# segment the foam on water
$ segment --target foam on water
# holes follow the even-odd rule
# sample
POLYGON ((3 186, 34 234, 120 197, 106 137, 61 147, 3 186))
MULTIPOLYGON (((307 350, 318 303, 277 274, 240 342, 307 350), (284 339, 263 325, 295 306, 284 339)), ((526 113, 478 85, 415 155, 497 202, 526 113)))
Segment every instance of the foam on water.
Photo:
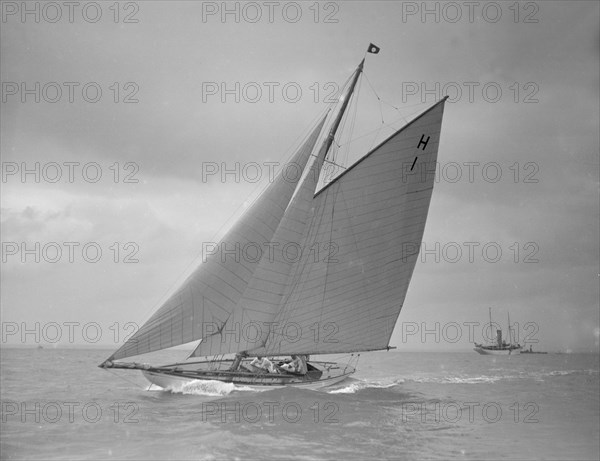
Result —
POLYGON ((437 377, 433 376, 421 377, 417 377, 406 379, 413 382, 422 383, 456 384, 473 384, 492 383, 508 377, 500 375, 490 376, 482 375, 480 376, 445 376, 437 377))
POLYGON ((388 388, 395 386, 404 382, 402 379, 395 379, 390 382, 389 380, 379 381, 360 381, 352 383, 341 388, 335 389, 327 390, 327 393, 332 394, 353 394, 361 390, 371 388, 377 389, 388 388))
POLYGON ((232 383, 227 383, 216 380, 197 380, 172 386, 166 389, 173 393, 178 393, 188 395, 219 396, 225 396, 235 391, 251 391, 256 392, 257 390, 247 386, 237 386, 232 383))
POLYGON ((327 390, 328 394, 353 394, 365 389, 373 388, 374 389, 384 389, 408 382, 423 383, 452 384, 478 384, 493 383, 502 379, 506 379, 507 376, 500 375, 490 376, 483 375, 479 376, 414 376, 403 378, 392 378, 380 380, 366 381, 362 380, 348 384, 344 387, 327 390))
POLYGON ((553 371, 548 374, 551 376, 561 376, 585 374, 590 375, 598 375, 600 371, 591 369, 586 369, 588 370, 559 370, 553 371))

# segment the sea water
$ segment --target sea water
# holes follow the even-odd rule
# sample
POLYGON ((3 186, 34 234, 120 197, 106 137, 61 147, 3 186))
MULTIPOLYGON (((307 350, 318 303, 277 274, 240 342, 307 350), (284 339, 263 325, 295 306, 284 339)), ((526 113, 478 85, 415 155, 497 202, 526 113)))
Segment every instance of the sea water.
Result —
MULTIPOLYGON (((561 354, 506 356, 484 356, 474 353, 414 353, 394 351, 361 354, 355 375, 332 387, 314 391, 289 388, 255 391, 250 388, 217 382, 195 382, 166 391, 150 387, 139 371, 107 371, 97 367, 112 351, 85 349, 1 349, 1 459, 86 460, 110 459, 239 460, 299 459, 304 460, 331 459, 357 460, 372 459, 557 459, 598 460, 600 453, 599 356, 588 354, 561 354)), ((169 351, 159 365, 183 359, 184 351, 169 351)))

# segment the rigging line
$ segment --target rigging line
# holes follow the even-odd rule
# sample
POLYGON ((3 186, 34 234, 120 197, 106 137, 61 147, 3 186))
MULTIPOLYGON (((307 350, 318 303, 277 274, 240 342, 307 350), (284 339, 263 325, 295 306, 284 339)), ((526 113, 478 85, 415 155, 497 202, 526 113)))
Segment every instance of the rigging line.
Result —
POLYGON ((332 165, 336 167, 338 167, 346 171, 347 167, 341 164, 335 163, 331 161, 327 160, 324 160, 324 163, 327 163, 332 165))
MULTIPOLYGON (((341 98, 345 94, 346 90, 354 75, 352 72, 346 79, 342 85, 338 87, 338 89, 334 95, 332 100, 328 103, 331 117, 334 118, 337 111, 339 105, 343 102, 341 98)), ((328 136, 328 130, 323 130, 323 136, 320 137, 321 141, 328 136)), ((327 125, 331 125, 331 119, 327 125)))
MULTIPOLYGON (((362 71, 355 89, 348 104, 352 106, 352 108, 344 113, 339 127, 337 140, 334 139, 334 143, 330 152, 335 165, 335 156, 339 153, 339 149, 343 146, 345 146, 345 153, 343 163, 348 163, 349 151, 349 147, 346 143, 342 143, 342 137, 351 138, 355 124, 358 105, 358 101, 362 80, 362 71), (346 125, 350 119, 350 128, 348 132, 346 129, 346 125), (337 149, 333 147, 337 145, 337 149)), ((327 179, 325 174, 323 177, 323 184, 327 183, 326 179, 327 179)))
MULTIPOLYGON (((365 79, 366 78, 369 85, 380 103, 385 104, 393 108, 398 111, 402 109, 392 104, 381 98, 369 80, 367 75, 365 75, 365 79)), ((403 105, 404 108, 419 106, 421 106, 427 104, 427 102, 423 102, 407 105, 403 105)))
MULTIPOLYGON (((405 117, 401 116, 389 123, 386 123, 382 126, 364 133, 347 142, 349 144, 366 137, 377 131, 379 131, 385 127, 389 128, 394 132, 398 131, 401 128, 409 124, 410 120, 407 122, 405 117), (398 122, 401 118, 404 123, 400 128, 393 125, 393 124, 398 122)), ((408 118, 412 115, 417 114, 421 112, 420 110, 417 110, 408 114, 408 118)))
MULTIPOLYGON (((335 94, 336 98, 334 102, 334 106, 333 108, 337 109, 337 107, 336 106, 343 102, 341 98, 346 92, 348 86, 354 74, 355 73, 351 73, 347 78, 343 85, 339 88, 337 93, 335 94)), ((330 149, 332 150, 326 154, 326 158, 329 156, 331 156, 335 162, 335 154, 334 149, 330 149)), ((334 111, 332 109, 332 115, 334 111)), ((335 144, 335 140, 334 138, 334 142, 335 144)))
MULTIPOLYGON (((372 141, 367 151, 370 152, 376 144, 382 129, 385 125, 384 115, 383 114, 382 105, 383 101, 376 91, 374 87, 370 81, 367 75, 365 75, 365 78, 374 95, 375 95, 379 103, 378 106, 381 118, 381 123, 377 129, 372 131, 371 133, 376 131, 375 135, 373 136, 372 141)), ((350 142, 356 141, 355 139, 350 142)))
MULTIPOLYGON (((425 101, 420 101, 422 102, 411 104, 403 104, 403 108, 410 108, 420 106, 422 106, 430 104, 429 102, 425 101)), ((382 103, 388 105, 398 111, 402 111, 402 108, 397 107, 390 103, 384 100, 381 100, 382 103)))
MULTIPOLYGON (((353 105, 353 111, 351 115, 351 119, 350 127, 348 133, 348 138, 351 139, 355 128, 357 116, 359 101, 360 91, 362 88, 362 73, 361 75, 356 93, 357 95, 356 99, 353 105)), ((348 160, 350 156, 350 146, 348 143, 345 147, 345 153, 344 162, 347 166, 348 160)))
MULTIPOLYGON (((376 132, 372 142, 368 150, 369 151, 372 149, 376 141, 381 130, 386 125, 382 120, 382 124, 377 128, 373 130, 367 132, 356 137, 352 138, 352 133, 354 132, 357 115, 358 101, 353 107, 354 112, 348 136, 346 137, 348 138, 344 143, 339 145, 346 148, 346 154, 344 160, 345 164, 348 164, 348 162, 350 151, 350 144, 351 144, 360 139, 367 137, 376 132)), ((395 132, 396 128, 392 127, 395 132)))
POLYGON ((377 93, 374 87, 370 81, 368 77, 364 71, 363 72, 364 76, 365 74, 365 79, 366 79, 369 86, 370 87, 377 98, 377 99, 381 101, 381 99, 377 93))
MULTIPOLYGON (((333 125, 330 131, 330 137, 328 137, 326 143, 327 149, 329 149, 332 144, 340 144, 335 142, 334 135, 340 133, 338 129, 339 129, 342 122, 344 123, 348 116, 348 112, 346 109, 353 100, 355 91, 354 90, 362 73, 364 58, 358 67, 348 79, 350 83, 347 90, 345 91, 344 95, 340 96, 340 101, 342 102, 341 107, 337 114, 333 125)), ((328 152, 324 153, 327 155, 331 155, 334 161, 337 151, 335 148, 328 152)))
MULTIPOLYGON (((404 105, 402 109, 395 106, 386 102, 387 101, 381 101, 386 104, 387 104, 393 108, 399 113, 399 117, 386 124, 386 126, 391 126, 401 120, 404 125, 410 124, 412 115, 423 113, 423 107, 429 106, 429 103, 425 102, 417 103, 416 104, 404 105), (409 109, 418 108, 410 112, 405 115, 402 114, 401 110, 409 109)), ((398 130, 395 127, 394 130, 398 130)))
MULTIPOLYGON (((415 116, 413 115, 418 114, 421 112, 419 109, 408 114, 408 117, 412 117, 412 119, 407 123, 405 122, 406 118, 401 116, 401 117, 390 122, 389 126, 391 127, 401 119, 405 123, 400 128, 409 124, 413 121, 414 121, 414 117, 411 116, 415 116)), ((399 129, 397 128, 392 128, 397 131, 399 129)))
POLYGON ((381 106, 383 101, 382 100, 376 91, 374 87, 368 78, 367 74, 366 76, 365 74, 365 79, 366 79, 369 86, 375 95, 379 103, 379 107, 381 118, 382 124, 384 123, 384 119, 383 112, 381 106))
POLYGON ((345 81, 335 94, 335 101, 332 101, 332 103, 336 104, 336 105, 341 102, 340 98, 344 93, 346 89, 354 74, 354 72, 352 72, 346 79, 345 81))
MULTIPOLYGON (((345 169, 347 169, 348 168, 343 165, 327 159, 325 159, 324 158, 323 163, 333 164, 332 165, 345 169)), ((311 154, 311 157, 315 157, 315 158, 319 155, 311 154)), ((338 147, 340 147, 336 141, 335 145, 338 147)))
MULTIPOLYGON (((346 124, 349 118, 351 118, 350 114, 350 110, 347 110, 343 115, 338 132, 339 133, 338 138, 340 141, 343 136, 346 124)), ((361 71, 357 84, 349 102, 348 101, 348 105, 353 105, 355 108, 357 104, 358 93, 360 88, 360 83, 362 75, 361 71)), ((342 144, 337 144, 340 146, 342 144)))
MULTIPOLYGON (((404 104, 402 108, 396 106, 392 104, 381 98, 369 80, 367 75, 364 75, 370 87, 380 103, 379 108, 381 113, 382 119, 382 124, 389 126, 389 123, 385 123, 382 108, 381 110, 381 105, 384 104, 393 108, 399 113, 402 120, 405 125, 409 123, 408 117, 414 113, 421 112, 420 108, 408 115, 406 117, 402 115, 401 110, 408 108, 419 107, 429 104, 423 100, 419 103, 411 104, 408 105, 404 104)), ((390 123, 395 123, 398 119, 397 119, 390 123)))

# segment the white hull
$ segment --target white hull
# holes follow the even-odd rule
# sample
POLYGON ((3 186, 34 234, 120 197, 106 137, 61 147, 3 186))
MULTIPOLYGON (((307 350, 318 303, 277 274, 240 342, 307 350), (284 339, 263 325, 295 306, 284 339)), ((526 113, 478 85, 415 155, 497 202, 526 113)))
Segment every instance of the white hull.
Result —
MULTIPOLYGON (((263 384, 255 385, 237 382, 235 384, 258 390, 271 389, 275 389, 287 387, 293 387, 313 390, 333 385, 346 379, 351 373, 328 379, 309 382, 301 382, 285 384, 263 384)), ((157 372, 142 370, 142 373, 149 382, 164 389, 176 389, 199 380, 197 379, 175 376, 157 372)))
POLYGON ((475 347, 474 350, 480 354, 483 355, 519 355, 521 352, 521 350, 517 348, 518 349, 487 349, 480 347, 475 347))
POLYGON ((115 368, 139 369, 151 383, 165 389, 178 389, 187 384, 200 381, 217 381, 257 389, 268 389, 288 387, 294 387, 308 389, 317 389, 335 384, 345 379, 356 371, 353 366, 330 362, 308 362, 309 371, 304 375, 286 372, 270 373, 258 369, 251 371, 252 367, 243 362, 238 371, 230 371, 232 360, 223 360, 214 362, 207 361, 178 363, 159 367, 134 363, 128 364, 117 362, 110 365, 115 368))

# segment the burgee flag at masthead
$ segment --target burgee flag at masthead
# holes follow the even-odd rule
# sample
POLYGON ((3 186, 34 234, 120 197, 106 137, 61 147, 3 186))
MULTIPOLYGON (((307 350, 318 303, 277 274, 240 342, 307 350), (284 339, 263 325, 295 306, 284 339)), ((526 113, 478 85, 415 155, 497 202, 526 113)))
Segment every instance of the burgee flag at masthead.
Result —
POLYGON ((380 49, 381 48, 371 43, 370 44, 368 48, 368 52, 371 53, 375 54, 379 53, 380 49))

